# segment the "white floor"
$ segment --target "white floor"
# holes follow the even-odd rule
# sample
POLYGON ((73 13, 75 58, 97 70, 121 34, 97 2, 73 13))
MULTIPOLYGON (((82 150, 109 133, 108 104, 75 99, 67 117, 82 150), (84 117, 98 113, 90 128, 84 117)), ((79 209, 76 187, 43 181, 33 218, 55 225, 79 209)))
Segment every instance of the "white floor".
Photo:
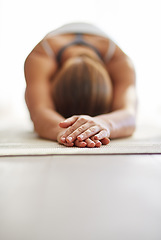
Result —
MULTIPOLYGON (((161 154, 152 154, 150 155, 71 155, 16 157, 0 157, 0 239, 7 240, 91 240, 161 240, 161 154)), ((19 129, 26 127, 26 130, 32 129, 32 125, 29 120, 29 116, 26 111, 23 116, 10 114, 1 119, 0 130, 19 129)), ((139 122, 160 124, 160 114, 149 116, 140 112, 139 116, 139 122)))
POLYGON ((5 240, 46 240, 54 239, 57 240, 108 240, 161 240, 161 155, 101 155, 97 156, 91 155, 86 156, 78 155, 64 156, 24 157, 0 158, 0 239, 5 240))

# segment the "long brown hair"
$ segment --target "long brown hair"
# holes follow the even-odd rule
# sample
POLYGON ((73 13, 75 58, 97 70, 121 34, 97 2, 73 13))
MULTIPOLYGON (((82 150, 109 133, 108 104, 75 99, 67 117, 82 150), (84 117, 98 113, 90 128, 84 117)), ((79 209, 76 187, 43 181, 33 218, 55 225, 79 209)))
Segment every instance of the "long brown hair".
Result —
POLYGON ((107 71, 101 62, 95 60, 87 56, 80 56, 71 58, 65 62, 58 72, 54 78, 53 83, 53 89, 52 96, 56 109, 60 114, 66 118, 75 115, 79 115, 83 114, 93 116, 109 112, 111 104, 112 98, 112 83, 107 71))

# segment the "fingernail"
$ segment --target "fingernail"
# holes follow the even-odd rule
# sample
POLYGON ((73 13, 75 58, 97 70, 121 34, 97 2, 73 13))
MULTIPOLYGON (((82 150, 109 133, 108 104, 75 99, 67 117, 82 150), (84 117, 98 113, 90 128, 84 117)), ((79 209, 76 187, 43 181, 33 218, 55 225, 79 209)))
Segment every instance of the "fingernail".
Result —
POLYGON ((65 137, 61 137, 61 141, 64 142, 65 142, 65 137))
POLYGON ((83 137, 82 135, 81 135, 76 138, 80 141, 81 141, 83 137))
POLYGON ((67 137, 68 142, 72 142, 72 137, 67 137))
POLYGON ((95 145, 97 147, 99 147, 103 144, 101 142, 97 142, 95 145))

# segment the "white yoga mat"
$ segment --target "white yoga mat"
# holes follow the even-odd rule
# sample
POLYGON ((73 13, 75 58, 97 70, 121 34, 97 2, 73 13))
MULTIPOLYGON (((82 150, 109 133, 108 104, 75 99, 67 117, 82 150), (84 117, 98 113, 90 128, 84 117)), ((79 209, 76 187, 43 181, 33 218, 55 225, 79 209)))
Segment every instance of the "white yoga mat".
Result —
POLYGON ((100 148, 88 148, 68 147, 61 145, 56 142, 41 139, 31 130, 26 130, 25 128, 20 130, 16 130, 11 129, 5 130, 0 132, 0 156, 15 156, 44 155, 48 155, 71 154, 138 154, 157 153, 161 153, 161 127, 154 125, 139 125, 136 130, 136 131, 132 137, 114 140, 112 140, 109 144, 105 146, 101 146, 100 148))

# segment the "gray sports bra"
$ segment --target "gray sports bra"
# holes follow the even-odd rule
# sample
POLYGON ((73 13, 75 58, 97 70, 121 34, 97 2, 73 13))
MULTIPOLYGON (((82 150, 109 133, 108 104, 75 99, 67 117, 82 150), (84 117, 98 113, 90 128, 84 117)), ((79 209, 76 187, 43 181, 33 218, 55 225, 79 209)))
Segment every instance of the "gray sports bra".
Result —
POLYGON ((96 47, 91 44, 87 42, 83 39, 83 34, 89 34, 101 36, 108 38, 107 34, 105 33, 99 28, 92 24, 79 22, 75 23, 70 23, 56 29, 48 34, 47 37, 51 37, 57 35, 70 33, 74 33, 75 35, 75 39, 71 42, 62 47, 58 52, 56 56, 53 50, 50 46, 46 38, 45 37, 41 43, 45 52, 46 52, 48 56, 56 58, 58 65, 61 61, 61 59, 62 55, 66 48, 67 48, 73 45, 83 45, 88 47, 94 50, 99 57, 105 62, 109 62, 112 57, 114 53, 116 45, 115 44, 111 39, 109 39, 110 41, 109 47, 107 52, 105 55, 105 57, 102 57, 99 51, 96 47))
POLYGON ((71 42, 62 47, 58 52, 56 58, 58 63, 62 62, 61 61, 61 57, 66 48, 67 48, 73 45, 83 45, 88 47, 94 50, 99 57, 102 58, 101 54, 100 54, 99 50, 92 45, 85 41, 84 42, 83 35, 82 33, 77 33, 74 35, 76 35, 75 39, 71 42))

